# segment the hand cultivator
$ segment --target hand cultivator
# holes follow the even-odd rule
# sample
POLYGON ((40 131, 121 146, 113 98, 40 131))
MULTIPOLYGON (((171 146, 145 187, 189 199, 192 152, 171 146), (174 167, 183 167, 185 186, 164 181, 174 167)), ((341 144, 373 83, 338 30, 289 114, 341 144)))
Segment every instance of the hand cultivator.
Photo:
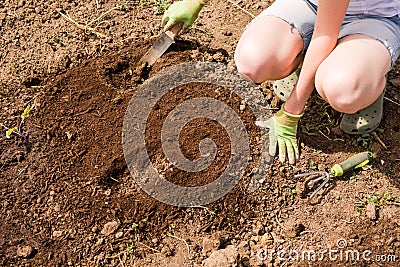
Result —
POLYGON ((296 178, 309 176, 320 175, 319 177, 310 180, 306 183, 306 187, 310 187, 318 182, 322 182, 309 197, 310 201, 316 194, 319 191, 327 184, 332 177, 337 177, 342 176, 345 172, 362 167, 371 162, 373 158, 373 154, 370 152, 363 152, 358 154, 357 154, 338 164, 336 164, 328 171, 323 171, 309 172, 295 175, 294 177, 296 178))

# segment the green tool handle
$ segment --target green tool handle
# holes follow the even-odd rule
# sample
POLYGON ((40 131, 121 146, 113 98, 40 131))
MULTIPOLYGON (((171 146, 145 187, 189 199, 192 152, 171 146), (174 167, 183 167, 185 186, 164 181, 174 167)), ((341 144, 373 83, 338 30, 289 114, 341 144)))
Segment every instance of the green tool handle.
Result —
POLYGON ((356 169, 362 167, 372 161, 374 155, 370 152, 363 152, 358 154, 357 154, 338 164, 335 164, 331 169, 331 175, 335 177, 336 176, 341 176, 347 171, 352 169, 356 169))

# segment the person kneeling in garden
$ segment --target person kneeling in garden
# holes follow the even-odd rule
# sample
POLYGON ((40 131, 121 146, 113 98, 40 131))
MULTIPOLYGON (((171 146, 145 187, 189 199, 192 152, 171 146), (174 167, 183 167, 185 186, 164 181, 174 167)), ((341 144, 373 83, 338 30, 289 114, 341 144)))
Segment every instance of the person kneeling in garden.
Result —
MULTIPOLYGON (((296 135, 298 121, 302 117, 306 102, 315 88, 321 97, 336 110, 344 114, 339 127, 348 134, 360 134, 369 133, 376 129, 381 121, 383 110, 383 98, 386 82, 386 76, 397 60, 400 50, 400 0, 276 0, 273 4, 251 21, 244 31, 238 43, 235 54, 235 60, 238 71, 246 78, 258 83, 270 80, 275 80, 273 87, 276 94, 285 102, 277 113, 267 121, 257 123, 258 125, 270 128, 270 154, 274 156, 278 147, 280 161, 284 162, 287 158, 293 165, 299 157, 296 135)), ((198 0, 184 0, 173 3, 166 11, 163 17, 164 30, 169 30, 176 22, 182 22, 185 30, 193 24, 206 1, 198 0)))

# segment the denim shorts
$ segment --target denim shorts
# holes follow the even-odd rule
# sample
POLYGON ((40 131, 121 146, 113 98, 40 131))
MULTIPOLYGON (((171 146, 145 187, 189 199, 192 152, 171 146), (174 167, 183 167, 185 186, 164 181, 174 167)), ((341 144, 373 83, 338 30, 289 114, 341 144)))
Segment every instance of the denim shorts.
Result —
MULTIPOLYGON (((339 39, 352 34, 362 34, 376 39, 383 43, 390 53, 392 60, 392 68, 400 54, 400 16, 390 17, 382 17, 376 16, 359 14, 361 15, 346 15, 342 24, 338 38, 339 39)), ((316 16, 317 6, 316 6, 307 0, 276 0, 273 4, 257 16, 255 19, 261 16, 274 16, 282 19, 298 30, 304 42, 303 54, 305 52, 310 42, 313 33, 316 16)))

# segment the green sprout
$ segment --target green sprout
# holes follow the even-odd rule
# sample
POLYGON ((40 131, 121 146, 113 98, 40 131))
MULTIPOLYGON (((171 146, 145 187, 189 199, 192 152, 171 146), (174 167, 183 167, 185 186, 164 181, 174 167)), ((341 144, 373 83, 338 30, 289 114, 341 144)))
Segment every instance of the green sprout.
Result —
POLYGON ((127 3, 125 4, 121 4, 116 6, 118 10, 123 11, 127 11, 128 9, 128 4, 127 3))
POLYGON ((365 149, 369 151, 372 151, 373 149, 374 139, 372 135, 368 134, 363 134, 357 138, 357 142, 365 149))
POLYGON ((387 203, 388 202, 398 202, 397 197, 398 196, 392 196, 391 193, 387 192, 384 192, 380 195, 382 196, 371 195, 367 195, 366 197, 369 204, 372 204, 378 207, 383 205, 387 203))
POLYGON ((369 194, 363 199, 358 195, 356 195, 356 197, 359 201, 355 202, 355 207, 358 212, 361 213, 363 212, 368 204, 378 207, 382 206, 389 202, 398 203, 400 203, 400 201, 397 196, 393 196, 390 192, 383 192, 381 195, 377 194, 369 194))
POLYGON ((18 127, 13 127, 15 128, 9 128, 6 132, 6 137, 7 139, 11 138, 11 134, 14 132, 18 134, 18 127))
POLYGON ((317 166, 315 162, 311 160, 309 163, 309 168, 315 170, 317 169, 317 166))
POLYGON ((13 133, 25 139, 26 141, 26 135, 22 133, 21 129, 23 124, 24 124, 25 120, 29 115, 31 108, 30 106, 27 106, 21 115, 21 121, 19 125, 20 126, 11 127, 11 128, 4 125, 5 124, 0 123, 0 127, 1 126, 6 129, 6 138, 10 140, 11 136, 13 133))
POLYGON ((297 190, 295 188, 291 188, 290 194, 293 195, 297 194, 297 190))
POLYGON ((21 120, 22 118, 21 124, 29 115, 29 111, 30 113, 31 107, 29 106, 27 106, 24 111, 21 115, 21 120))
POLYGON ((58 34, 56 34, 52 39, 53 42, 61 46, 64 46, 64 44, 62 43, 58 34))

